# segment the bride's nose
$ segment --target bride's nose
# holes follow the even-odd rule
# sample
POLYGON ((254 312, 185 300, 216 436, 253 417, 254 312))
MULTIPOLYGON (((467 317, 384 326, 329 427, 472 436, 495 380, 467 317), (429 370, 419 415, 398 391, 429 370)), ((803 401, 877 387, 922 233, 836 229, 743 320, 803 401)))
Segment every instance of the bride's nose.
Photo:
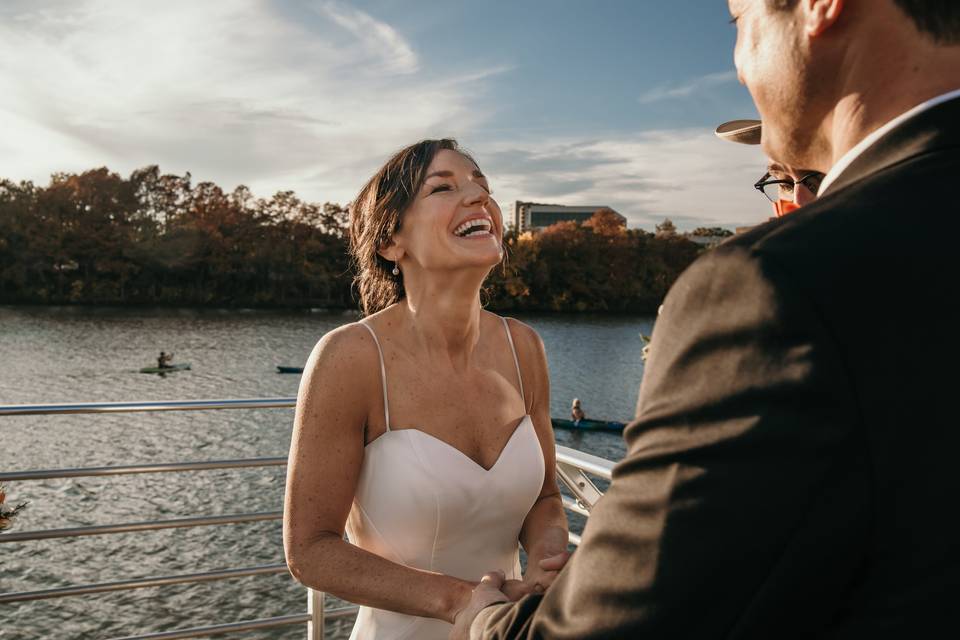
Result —
POLYGON ((465 192, 463 204, 466 206, 483 205, 490 199, 490 195, 488 191, 478 184, 471 182, 465 192))

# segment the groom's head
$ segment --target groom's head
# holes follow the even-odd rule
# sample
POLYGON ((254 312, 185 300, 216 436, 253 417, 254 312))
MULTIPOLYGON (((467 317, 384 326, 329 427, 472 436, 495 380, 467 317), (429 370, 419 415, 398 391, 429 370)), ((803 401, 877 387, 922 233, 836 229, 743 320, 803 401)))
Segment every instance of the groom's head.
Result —
POLYGON ((950 63, 960 61, 960 0, 728 0, 738 33, 734 59, 740 78, 752 94, 763 121, 763 147, 766 154, 796 166, 807 166, 825 173, 836 158, 836 142, 852 117, 877 118, 881 124, 917 103, 943 92, 940 85, 950 87, 950 63), (901 87, 900 96, 909 106, 892 114, 879 113, 885 108, 896 109, 888 94, 897 86, 901 87), (834 118, 839 109, 845 117, 834 118))

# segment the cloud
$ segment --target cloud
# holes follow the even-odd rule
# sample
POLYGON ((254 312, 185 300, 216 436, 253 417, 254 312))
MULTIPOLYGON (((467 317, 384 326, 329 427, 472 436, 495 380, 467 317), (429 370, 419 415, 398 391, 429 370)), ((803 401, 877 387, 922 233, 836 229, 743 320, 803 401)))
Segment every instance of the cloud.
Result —
POLYGON ((417 57, 410 45, 389 25, 375 19, 370 15, 339 2, 327 1, 318 6, 320 11, 353 36, 360 47, 368 54, 371 59, 379 61, 384 71, 400 73, 415 73, 419 65, 417 57))
POLYGON ((475 149, 477 159, 492 182, 495 194, 507 216, 514 200, 550 202, 560 204, 610 206, 626 216, 631 227, 651 228, 668 216, 682 229, 716 225, 735 226, 756 224, 770 216, 769 204, 751 186, 763 171, 766 160, 758 148, 728 143, 701 129, 677 129, 609 136, 494 143, 475 149))
POLYGON ((714 87, 733 82, 737 80, 737 73, 733 70, 709 74, 691 79, 681 84, 659 86, 641 95, 638 100, 642 104, 649 104, 662 101, 688 97, 714 87))
POLYGON ((293 17, 268 0, 198 3, 191 0, 170 0, 149 6, 120 0, 52 0, 39 9, 25 0, 6 0, 0 7, 0 119, 6 126, 0 141, 0 177, 45 182, 54 171, 77 171, 104 165, 123 173, 153 163, 170 172, 191 171, 196 180, 213 180, 228 189, 241 182, 263 195, 291 187, 309 199, 346 201, 390 152, 418 138, 469 131, 495 111, 495 101, 485 93, 487 79, 510 69, 507 65, 475 66, 468 74, 423 72, 414 45, 393 27, 342 2, 324 2, 293 17))

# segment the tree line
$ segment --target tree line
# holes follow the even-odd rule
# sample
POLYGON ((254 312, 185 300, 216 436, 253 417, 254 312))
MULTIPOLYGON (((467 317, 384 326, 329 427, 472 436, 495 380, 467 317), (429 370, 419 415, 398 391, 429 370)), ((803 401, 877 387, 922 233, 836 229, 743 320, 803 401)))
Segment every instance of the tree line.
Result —
MULTIPOLYGON (((163 174, 156 165, 134 171, 127 179, 103 167, 78 174, 58 173, 46 187, 0 179, 0 303, 132 304, 356 308, 347 244, 348 210, 341 205, 304 202, 289 190, 258 199, 243 185, 228 193, 212 182, 193 183, 190 175, 163 174)), ((665 222, 656 233, 624 228, 609 211, 600 210, 587 223, 561 222, 535 234, 505 234, 506 264, 493 272, 483 295, 492 310, 654 312, 675 279, 703 249, 665 222)))

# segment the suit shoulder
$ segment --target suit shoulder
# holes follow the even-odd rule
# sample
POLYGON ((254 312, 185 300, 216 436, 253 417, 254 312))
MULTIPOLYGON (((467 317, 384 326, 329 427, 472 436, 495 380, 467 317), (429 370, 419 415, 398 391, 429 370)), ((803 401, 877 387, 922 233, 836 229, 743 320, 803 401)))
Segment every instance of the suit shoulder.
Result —
POLYGON ((794 266, 785 264, 781 257, 764 250, 765 239, 772 229, 758 230, 754 237, 737 237, 709 251, 697 259, 678 279, 671 288, 661 309, 661 318, 670 318, 674 323, 682 318, 682 324, 687 325, 696 317, 698 322, 708 323, 722 318, 752 318, 757 321, 766 321, 792 313, 799 305, 808 307, 811 300, 806 282, 794 276, 794 266))

